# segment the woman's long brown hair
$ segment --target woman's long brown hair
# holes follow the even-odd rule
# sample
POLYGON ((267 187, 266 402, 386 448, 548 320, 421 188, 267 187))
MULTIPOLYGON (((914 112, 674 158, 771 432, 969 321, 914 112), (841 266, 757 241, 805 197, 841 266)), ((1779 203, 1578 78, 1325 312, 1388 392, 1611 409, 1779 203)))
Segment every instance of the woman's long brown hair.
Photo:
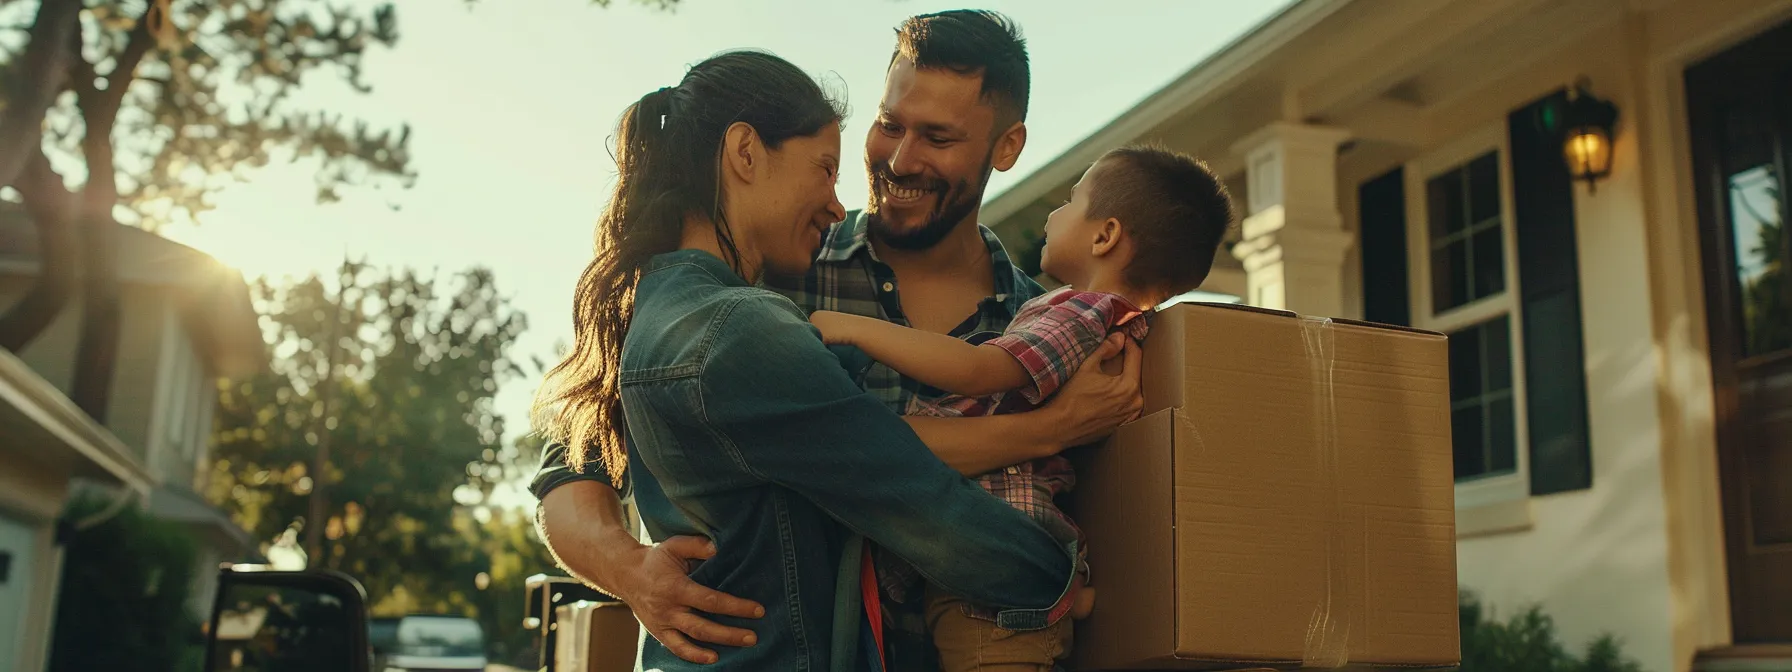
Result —
POLYGON ((739 255, 721 206, 720 153, 724 134, 735 122, 750 124, 766 147, 774 149, 790 138, 812 136, 829 124, 841 123, 845 109, 804 72, 779 57, 764 52, 738 51, 716 55, 692 67, 678 85, 647 94, 624 111, 615 135, 615 155, 619 176, 611 199, 596 223, 594 257, 581 274, 574 296, 574 342, 566 357, 549 371, 536 397, 532 415, 537 431, 566 446, 568 465, 579 472, 599 461, 615 486, 621 485, 627 461, 621 395, 621 355, 635 305, 635 292, 645 264, 654 256, 678 249, 688 215, 702 215, 712 222, 731 267, 740 268, 739 255))

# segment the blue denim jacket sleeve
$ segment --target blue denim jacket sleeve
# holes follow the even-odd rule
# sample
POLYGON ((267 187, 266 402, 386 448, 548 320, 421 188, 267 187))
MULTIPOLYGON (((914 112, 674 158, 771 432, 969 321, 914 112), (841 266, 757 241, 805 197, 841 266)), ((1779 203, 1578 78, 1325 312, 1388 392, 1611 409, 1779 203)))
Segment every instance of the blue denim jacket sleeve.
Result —
MULTIPOLYGON (((902 557, 941 589, 995 609, 1038 613, 1058 605, 1070 587, 1075 549, 1061 546, 1036 523, 940 462, 901 418, 855 384, 795 305, 782 297, 768 294, 741 299, 717 324, 712 350, 700 376, 705 423, 720 434, 731 457, 750 474, 794 491, 857 532, 902 557)), ((1017 613, 1003 619, 1022 628, 1044 626, 1035 613, 1017 613)))

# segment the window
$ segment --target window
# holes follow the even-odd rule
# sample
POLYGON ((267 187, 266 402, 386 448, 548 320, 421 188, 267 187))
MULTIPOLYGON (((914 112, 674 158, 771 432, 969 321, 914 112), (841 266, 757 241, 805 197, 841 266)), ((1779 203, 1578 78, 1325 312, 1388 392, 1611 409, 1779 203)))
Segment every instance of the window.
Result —
POLYGON ((1372 321, 1408 325, 1449 333, 1454 458, 1459 509, 1591 488, 1593 471, 1573 189, 1557 136, 1537 122, 1542 108, 1566 102, 1566 91, 1559 90, 1508 113, 1504 124, 1485 128, 1453 145, 1359 184, 1358 195, 1364 317, 1372 321))
POLYGON ((1426 195, 1427 199, 1433 311, 1443 312, 1499 293, 1505 289, 1503 224, 1497 154, 1491 152, 1428 180, 1426 195))
POLYGON ((1450 388, 1455 473, 1460 503, 1470 506, 1526 496, 1524 431, 1524 400, 1520 316, 1513 248, 1515 244, 1502 128, 1490 128, 1454 146, 1406 166, 1407 194, 1417 195, 1407 203, 1409 267, 1413 270, 1411 308, 1413 325, 1449 334, 1450 388))

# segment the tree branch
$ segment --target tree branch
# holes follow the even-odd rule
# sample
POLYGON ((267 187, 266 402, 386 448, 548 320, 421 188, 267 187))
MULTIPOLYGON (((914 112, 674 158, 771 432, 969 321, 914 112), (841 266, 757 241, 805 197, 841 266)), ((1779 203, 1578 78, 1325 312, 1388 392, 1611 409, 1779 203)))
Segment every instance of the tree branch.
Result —
POLYGON ((157 3, 151 2, 132 30, 107 79, 107 88, 77 100, 85 125, 82 148, 89 175, 81 194, 81 206, 74 222, 80 225, 85 273, 83 285, 82 322, 70 398, 92 418, 103 423, 106 418, 118 352, 120 317, 120 294, 116 274, 117 258, 114 211, 119 199, 112 133, 123 101, 138 66, 156 43, 151 24, 151 13, 157 11, 157 3))
POLYGON ((74 197, 64 185, 62 177, 54 171, 39 147, 29 156, 25 167, 15 185, 23 198, 26 213, 37 232, 39 269, 37 277, 27 295, 0 317, 0 346, 14 352, 22 350, 53 322, 67 304, 75 289, 78 253, 71 219, 75 209, 74 197))
POLYGON ((43 118, 63 86, 71 38, 79 38, 79 14, 82 8, 82 0, 43 0, 30 33, 30 41, 18 62, 16 86, 9 94, 4 114, 0 116, 0 184, 11 184, 20 174, 41 142, 43 118))

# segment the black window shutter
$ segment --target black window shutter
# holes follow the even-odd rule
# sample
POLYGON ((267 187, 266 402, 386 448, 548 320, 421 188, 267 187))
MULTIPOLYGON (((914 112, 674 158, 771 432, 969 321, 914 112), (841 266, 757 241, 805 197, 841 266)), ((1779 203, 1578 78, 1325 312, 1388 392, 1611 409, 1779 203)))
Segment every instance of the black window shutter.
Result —
POLYGON ((1410 327, 1410 306, 1403 169, 1397 168, 1360 185, 1358 194, 1364 310, 1364 320, 1371 322, 1410 327))
POLYGON ((1566 91, 1559 91, 1509 114, 1509 125, 1521 311, 1523 320, 1531 491, 1534 496, 1590 488, 1593 481, 1587 413, 1585 365, 1575 229, 1573 185, 1563 156, 1561 136, 1543 125, 1543 107, 1566 103, 1566 91))

